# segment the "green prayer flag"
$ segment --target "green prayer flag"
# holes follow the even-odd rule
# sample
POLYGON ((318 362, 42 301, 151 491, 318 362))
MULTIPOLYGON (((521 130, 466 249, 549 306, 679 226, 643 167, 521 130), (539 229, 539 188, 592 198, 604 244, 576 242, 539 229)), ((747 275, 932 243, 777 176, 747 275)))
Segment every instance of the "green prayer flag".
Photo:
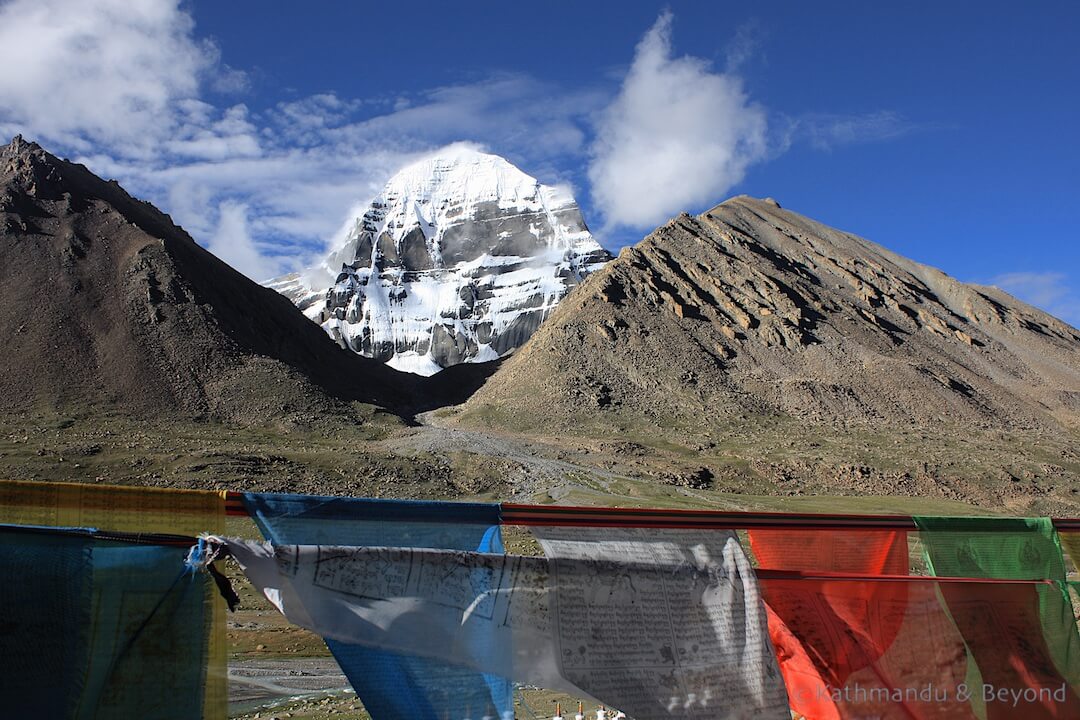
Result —
MULTIPOLYGON (((1030 685, 1035 677, 1044 679, 1058 677, 1070 686, 1070 702, 1075 702, 1076 690, 1080 685, 1080 639, 1065 578, 1065 564, 1058 536, 1049 518, 988 518, 914 517, 931 574, 941 577, 967 577, 1006 580, 1047 580, 1051 583, 1030 585, 1030 603, 1016 603, 1011 617, 991 617, 980 613, 980 608, 969 600, 961 601, 961 594, 947 584, 940 585, 940 595, 968 647, 968 684, 978 688, 1025 681, 1030 685), (1025 637, 1031 649, 1030 658, 1003 658, 994 640, 1001 634, 1038 635, 1041 627, 1041 637, 1025 637), (1053 667, 1026 668, 1027 674, 1017 673, 1016 668, 1045 655, 1052 659, 1053 667)), ((980 695, 972 698, 975 713, 982 718, 1006 717, 994 704, 985 702, 980 695)))
POLYGON ((1026 580, 1050 579, 1060 582, 1065 581, 1065 564, 1057 534, 1050 518, 924 517, 916 516, 914 520, 919 530, 931 572, 938 576, 1026 580))

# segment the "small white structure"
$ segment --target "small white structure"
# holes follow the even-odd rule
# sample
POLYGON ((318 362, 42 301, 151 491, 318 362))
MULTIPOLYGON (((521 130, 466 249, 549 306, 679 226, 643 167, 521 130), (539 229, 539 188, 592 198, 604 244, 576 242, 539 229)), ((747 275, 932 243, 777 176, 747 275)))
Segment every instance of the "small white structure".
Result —
MULTIPOLYGON (((626 716, 623 712, 609 710, 603 706, 596 710, 596 720, 626 720, 626 716)), ((583 707, 583 703, 579 702, 577 712, 574 716, 574 720, 586 720, 583 707)), ((555 714, 551 720, 564 720, 561 708, 561 702, 557 702, 555 714)))

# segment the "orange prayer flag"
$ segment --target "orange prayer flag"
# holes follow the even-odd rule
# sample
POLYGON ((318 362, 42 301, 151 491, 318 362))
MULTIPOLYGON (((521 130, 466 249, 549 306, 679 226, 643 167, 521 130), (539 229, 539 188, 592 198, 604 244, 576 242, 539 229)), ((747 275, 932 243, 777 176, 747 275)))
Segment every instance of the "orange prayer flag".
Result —
MULTIPOLYGON (((902 607, 906 600, 907 586, 903 583, 866 583, 844 586, 841 593, 834 593, 837 586, 824 585, 808 595, 797 586, 786 588, 784 593, 771 592, 763 585, 763 597, 769 610, 770 634, 788 690, 792 709, 814 720, 839 717, 828 694, 820 691, 822 687, 842 687, 851 674, 874 663, 889 647, 899 627, 868 615, 870 606, 886 605, 902 607), (809 624, 801 622, 806 604, 814 606, 816 620, 809 624), (872 621, 877 623, 874 633, 868 630, 872 621)), ((837 572, 864 575, 907 575, 909 562, 906 531, 849 530, 827 533, 816 530, 780 529, 749 530, 751 546, 761 570, 797 571, 810 573, 837 572)))

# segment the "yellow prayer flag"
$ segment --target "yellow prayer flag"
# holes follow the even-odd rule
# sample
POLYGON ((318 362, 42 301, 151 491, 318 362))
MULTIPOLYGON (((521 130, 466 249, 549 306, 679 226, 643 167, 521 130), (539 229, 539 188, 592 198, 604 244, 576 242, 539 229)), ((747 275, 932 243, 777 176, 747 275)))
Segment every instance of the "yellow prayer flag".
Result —
POLYGON ((1076 532, 1065 532, 1059 531, 1058 535, 1061 545, 1064 548, 1078 570, 1080 570, 1080 533, 1076 532))
MULTIPOLYGON (((127 533, 155 533, 194 536, 204 533, 223 534, 225 530, 225 492, 52 482, 0 481, 0 524, 90 528, 127 533)), ((227 712, 227 651, 223 602, 209 582, 207 598, 210 614, 203 718, 210 720, 225 719, 227 712)))
POLYGON ((225 532, 225 493, 221 491, 178 490, 157 488, 52 482, 0 481, 0 523, 10 524, 94 528, 101 530, 137 533, 159 533, 198 536, 202 532, 221 533, 225 532))

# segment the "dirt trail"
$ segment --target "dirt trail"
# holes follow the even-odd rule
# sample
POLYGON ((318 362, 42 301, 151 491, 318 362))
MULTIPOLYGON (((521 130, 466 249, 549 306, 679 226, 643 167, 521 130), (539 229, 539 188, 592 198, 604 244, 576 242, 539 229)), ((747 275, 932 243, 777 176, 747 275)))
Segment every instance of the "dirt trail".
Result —
POLYGON ((573 478, 583 475, 604 486, 606 481, 625 477, 619 474, 589 465, 580 464, 553 456, 565 454, 563 450, 539 441, 527 441, 500 435, 449 427, 433 412, 420 413, 414 418, 421 424, 404 434, 382 442, 384 447, 398 454, 427 452, 439 455, 454 452, 469 453, 488 458, 513 462, 521 468, 519 473, 507 479, 512 488, 512 499, 527 498, 540 492, 551 492, 556 496, 563 494, 565 488, 582 486, 573 478))
POLYGON ((333 658, 308 658, 302 659, 229 661, 229 701, 231 713, 241 712, 248 708, 267 706, 275 701, 306 696, 320 696, 352 691, 345 677, 333 658))

